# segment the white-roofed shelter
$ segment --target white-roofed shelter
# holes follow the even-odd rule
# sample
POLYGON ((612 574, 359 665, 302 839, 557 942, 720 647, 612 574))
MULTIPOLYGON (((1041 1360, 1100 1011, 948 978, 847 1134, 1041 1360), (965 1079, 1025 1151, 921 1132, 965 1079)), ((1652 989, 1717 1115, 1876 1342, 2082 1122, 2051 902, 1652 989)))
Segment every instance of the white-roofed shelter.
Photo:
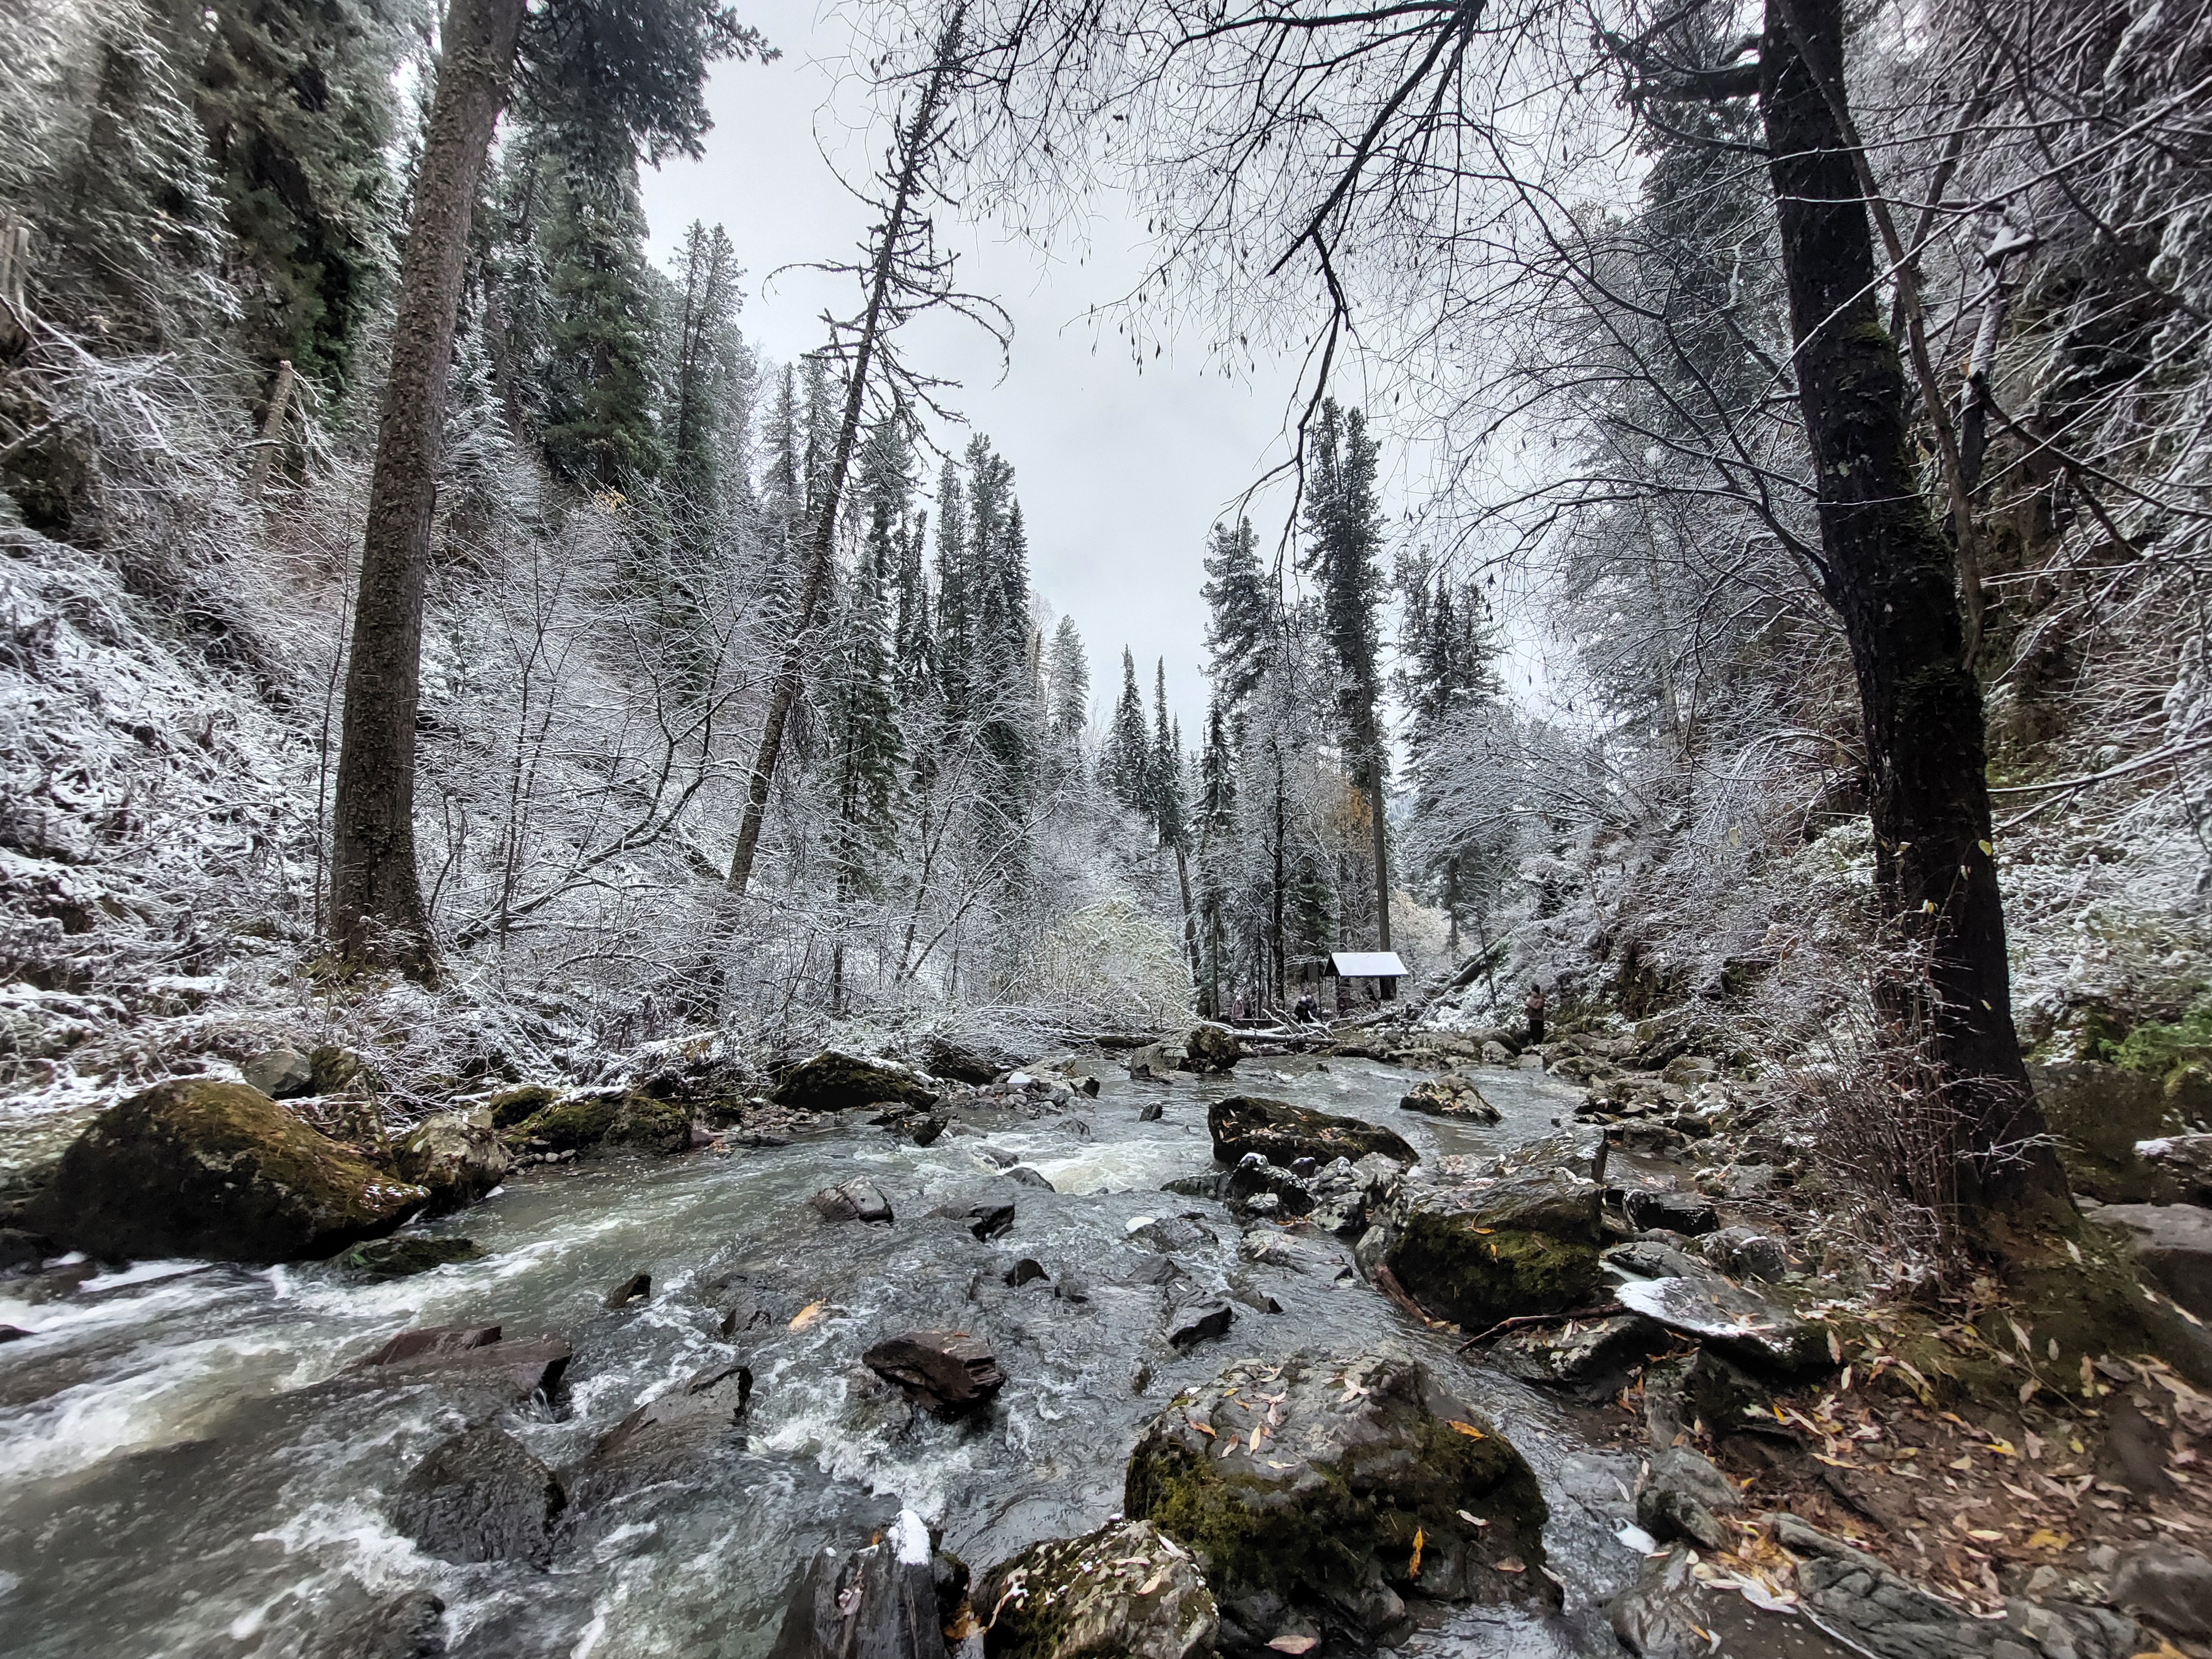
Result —
POLYGON ((1394 951, 1332 951, 1328 959, 1328 976, 1342 980, 1375 978, 1382 1000, 1393 1000, 1396 981, 1409 974, 1401 957, 1394 951))

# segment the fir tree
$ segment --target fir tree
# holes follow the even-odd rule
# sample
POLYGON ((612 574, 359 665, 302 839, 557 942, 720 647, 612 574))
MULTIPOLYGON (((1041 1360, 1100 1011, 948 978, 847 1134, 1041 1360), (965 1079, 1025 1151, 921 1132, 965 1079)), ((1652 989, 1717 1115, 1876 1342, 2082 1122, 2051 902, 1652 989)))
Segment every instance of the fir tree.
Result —
POLYGON ((735 318, 740 301, 734 249, 724 228, 693 222, 678 260, 667 409, 662 422, 669 459, 669 480, 682 501, 696 514, 710 515, 722 497, 731 448, 727 440, 738 386, 746 373, 744 343, 736 331, 735 318))
POLYGON ((1132 651, 1125 646, 1123 684, 1100 761, 1100 782, 1112 798, 1131 810, 1143 815, 1146 810, 1146 790, 1151 744, 1132 651))
POLYGON ((1186 830, 1180 729, 1171 727, 1168 708, 1164 656, 1157 660, 1155 699, 1155 728, 1146 780, 1146 814, 1163 845, 1182 849, 1186 830))
POLYGON ((1050 734, 1064 755, 1071 759, 1079 757, 1082 740, 1088 726, 1090 709, 1090 674, 1083 641, 1071 617, 1062 617, 1056 628, 1048 655, 1048 697, 1050 734))
POLYGON ((1256 539, 1249 519, 1241 519, 1234 527, 1216 524, 1210 533, 1203 565, 1208 576, 1201 592, 1209 607, 1208 672, 1231 726, 1236 726, 1265 671, 1278 610, 1262 578, 1256 553, 1256 539))

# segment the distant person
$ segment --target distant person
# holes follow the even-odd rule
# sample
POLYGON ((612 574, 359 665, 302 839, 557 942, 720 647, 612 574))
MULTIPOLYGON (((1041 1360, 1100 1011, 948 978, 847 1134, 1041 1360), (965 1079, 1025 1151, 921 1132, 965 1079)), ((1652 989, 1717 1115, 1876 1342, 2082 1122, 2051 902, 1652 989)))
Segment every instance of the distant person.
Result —
POLYGON ((1320 1024, 1320 1013, 1317 1001, 1311 991, 1303 993, 1293 1010, 1293 1021, 1301 1024, 1320 1024))
POLYGON ((1544 1040, 1546 1030, 1547 1002, 1545 994, 1540 985, 1532 983, 1524 1006, 1529 1043, 1539 1044, 1544 1040))

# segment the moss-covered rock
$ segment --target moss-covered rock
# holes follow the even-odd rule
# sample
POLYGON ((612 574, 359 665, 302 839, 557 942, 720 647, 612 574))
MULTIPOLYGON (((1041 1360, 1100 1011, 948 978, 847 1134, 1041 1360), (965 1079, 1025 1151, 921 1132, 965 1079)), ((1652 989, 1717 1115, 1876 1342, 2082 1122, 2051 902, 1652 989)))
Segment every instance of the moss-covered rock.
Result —
POLYGON ((337 1266, 369 1279, 382 1280, 416 1275, 450 1263, 481 1259, 483 1252, 467 1238, 433 1237, 409 1237, 377 1240, 354 1246, 337 1257, 337 1266))
POLYGON ((513 1156, 495 1131, 450 1113, 426 1119, 401 1139, 391 1154, 394 1169, 404 1179, 430 1190, 434 1209, 448 1210, 471 1203, 499 1185, 512 1167, 513 1156))
POLYGON ((536 1115, 558 1103, 562 1099, 562 1091, 547 1085, 526 1085, 494 1093, 483 1103, 495 1128, 504 1130, 520 1125, 536 1115))
POLYGON ((825 1050, 792 1069, 782 1079, 770 1097, 778 1103, 817 1111, 831 1111, 886 1103, 921 1106, 933 1105, 939 1097, 917 1073, 893 1062, 860 1057, 836 1050, 825 1050))
POLYGON ((611 1091, 583 1091, 556 1098, 506 1131, 502 1137, 510 1147, 540 1153, 581 1152, 600 1148, 672 1153, 686 1150, 690 1145, 691 1117, 687 1107, 638 1092, 621 1093, 611 1091))
POLYGON ((1423 1306, 1472 1330, 1485 1329, 1505 1318, 1570 1310, 1589 1298, 1602 1279, 1600 1189, 1595 1182, 1563 1169, 1550 1168, 1457 1181, 1406 1181, 1393 1195, 1389 1219, 1392 1239, 1385 1261, 1400 1284, 1423 1306))
POLYGON ((981 1578, 972 1601, 991 1620, 984 1637, 988 1659, 1195 1659, 1212 1651, 1219 1624, 1215 1601, 1191 1553, 1145 1520, 1115 1522, 1080 1538, 1042 1541, 991 1570, 981 1578))
POLYGON ((1143 1432, 1127 1468, 1123 1508, 1129 1519, 1148 1519, 1195 1554, 1219 1605, 1223 1650, 1258 1655, 1282 1638, 1327 1635, 1359 1648, 1400 1643, 1413 1626, 1405 1598, 1493 1601, 1529 1595, 1556 1604, 1557 1589, 1540 1571, 1546 1505, 1531 1470, 1507 1439, 1404 1351, 1388 1346, 1349 1358, 1301 1354, 1278 1366, 1243 1360, 1207 1385, 1182 1393, 1143 1432))
POLYGON ((633 1092, 623 1099, 604 1139, 607 1146, 666 1154, 687 1151, 690 1146, 691 1115, 684 1105, 633 1092))
POLYGON ((1446 1073, 1415 1084, 1400 1100, 1401 1109, 1483 1124, 1496 1124, 1502 1121, 1502 1113, 1484 1097, 1474 1081, 1456 1073, 1446 1073))
POLYGON ((173 1256, 262 1261, 319 1258, 392 1231, 425 1206, 431 1195, 424 1188, 400 1181, 321 1133, 265 1095, 243 1085, 188 1078, 159 1085, 100 1113, 64 1154, 52 1182, 30 1204, 25 1224, 66 1246, 106 1258, 173 1256))
POLYGON ((1305 1157, 1323 1166, 1340 1157, 1354 1161, 1375 1152, 1402 1163, 1413 1163, 1419 1155, 1401 1136, 1385 1127, 1259 1097, 1233 1097, 1213 1103, 1208 1109, 1208 1124, 1217 1159, 1235 1165, 1248 1153, 1257 1152, 1273 1164, 1286 1168, 1305 1157))
POLYGON ((2107 1203, 2172 1203, 2181 1195, 2174 1182, 2136 1152, 2136 1142, 2186 1133, 2197 1126, 2184 1102, 2169 1095, 2161 1075, 2094 1060, 2070 1060, 2033 1066, 2030 1072, 2070 1182, 2076 1192, 2107 1203))

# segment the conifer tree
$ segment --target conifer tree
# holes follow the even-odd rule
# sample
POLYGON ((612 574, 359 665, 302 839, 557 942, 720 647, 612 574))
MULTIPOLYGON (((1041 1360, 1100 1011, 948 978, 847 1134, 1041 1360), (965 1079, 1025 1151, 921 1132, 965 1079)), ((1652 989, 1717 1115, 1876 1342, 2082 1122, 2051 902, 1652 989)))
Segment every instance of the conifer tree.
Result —
POLYGON ((1123 684, 1100 761, 1100 782, 1114 799, 1142 816, 1146 811, 1146 794, 1151 745, 1132 650, 1125 646, 1123 684))
POLYGON ((948 457, 941 468, 937 494, 936 598, 935 638, 939 679, 945 701, 948 719, 957 725, 965 720, 969 711, 975 646, 974 599, 969 574, 965 496, 957 465, 948 457))
POLYGON ((1079 763, 1082 740, 1089 722, 1090 675, 1084 643, 1072 617, 1062 617, 1058 623, 1048 654, 1049 732, 1066 759, 1079 763))
POLYGON ((702 222, 692 223, 677 262, 672 362, 664 427, 671 483, 695 514, 710 515, 722 497, 732 447, 726 441, 737 385, 747 372, 734 321, 740 301, 734 248, 721 225, 708 231, 702 222))
POLYGON ((1209 675, 1230 725, 1236 726, 1265 671, 1276 611, 1258 563, 1255 537, 1249 519, 1241 519, 1234 527, 1216 524, 1210 533, 1204 563, 1207 578, 1201 592, 1209 607, 1209 675))

